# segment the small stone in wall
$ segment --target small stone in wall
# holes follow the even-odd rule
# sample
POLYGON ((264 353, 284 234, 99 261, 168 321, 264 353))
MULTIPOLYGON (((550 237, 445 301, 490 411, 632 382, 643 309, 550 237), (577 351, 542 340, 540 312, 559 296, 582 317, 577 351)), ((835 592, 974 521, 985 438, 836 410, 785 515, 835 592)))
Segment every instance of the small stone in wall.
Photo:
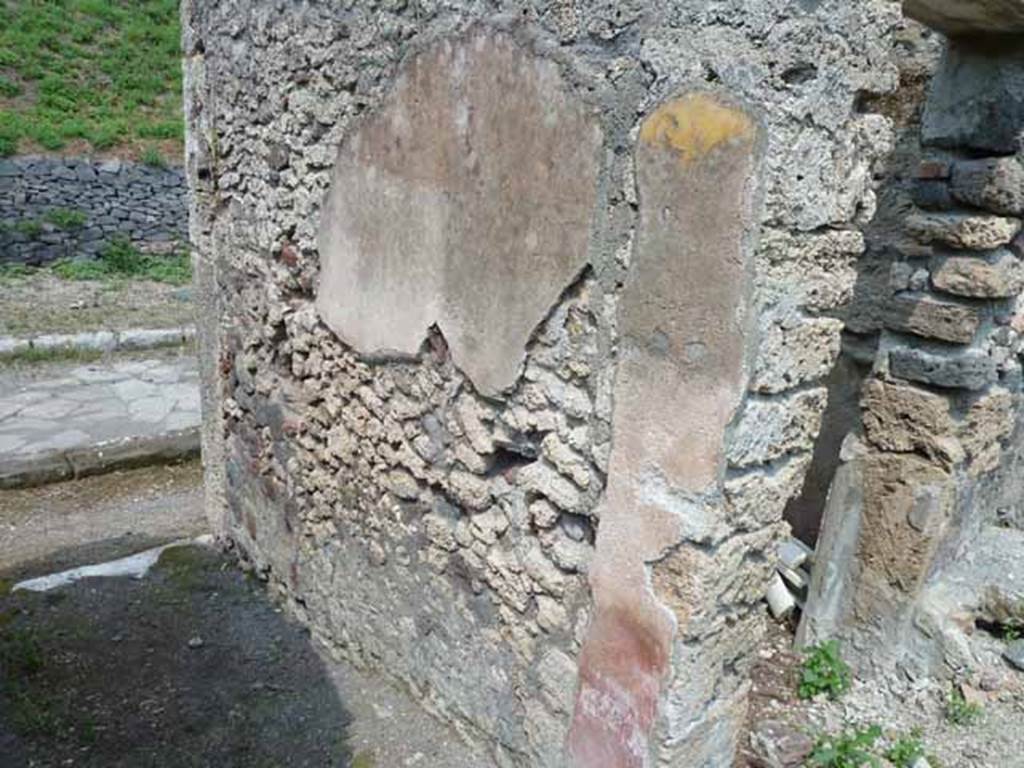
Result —
POLYGON ((1024 166, 1016 157, 1000 157, 974 160, 966 160, 955 162, 950 186, 952 195, 962 202, 1000 214, 1015 216, 1024 214, 1024 166))
POLYGON ((865 386, 862 406, 864 411, 863 420, 868 440, 882 450, 900 452, 919 451, 948 465, 958 463, 963 457, 964 451, 956 437, 956 429, 950 413, 950 403, 946 397, 912 386, 873 380, 865 386))
POLYGON ((938 243, 961 249, 982 250, 997 248, 1010 242, 1021 229, 1021 223, 1018 219, 995 216, 958 213, 917 213, 908 216, 905 223, 908 232, 920 242, 925 244, 938 243))
POLYGON ((961 439, 971 459, 970 474, 977 475, 993 470, 998 466, 1002 451, 1000 442, 1008 437, 1013 428, 1013 397, 1007 390, 996 389, 981 398, 970 407, 961 430, 961 439))
POLYGON ((449 486, 454 497, 463 506, 472 510, 482 510, 487 508, 491 501, 492 495, 486 480, 482 479, 467 472, 455 470, 449 476, 449 486))
POLYGON ((992 260, 979 257, 968 257, 954 256, 945 258, 932 273, 932 284, 939 290, 956 295, 977 298, 1009 298, 1017 295, 1024 287, 1024 270, 1019 260, 1006 250, 1000 250, 992 260))
POLYGON ((956 343, 969 343, 973 340, 981 321, 980 313, 976 308, 946 301, 937 300, 928 296, 901 295, 892 298, 886 307, 884 319, 886 328, 923 337, 956 343))
POLYGON ((983 388, 996 379, 996 364, 989 356, 975 350, 946 355, 936 354, 917 349, 904 347, 895 349, 890 352, 890 372, 896 377, 947 388, 957 388, 975 390, 983 388))

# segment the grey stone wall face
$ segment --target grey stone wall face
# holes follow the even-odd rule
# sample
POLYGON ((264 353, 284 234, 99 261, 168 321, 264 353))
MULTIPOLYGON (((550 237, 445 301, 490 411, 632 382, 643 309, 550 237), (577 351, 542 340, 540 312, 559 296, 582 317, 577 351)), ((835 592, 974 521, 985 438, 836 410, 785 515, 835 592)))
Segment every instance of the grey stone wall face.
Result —
POLYGON ((121 160, 93 161, 86 158, 59 158, 24 156, 0 160, 0 263, 44 264, 63 258, 95 256, 112 240, 122 238, 140 245, 166 247, 186 239, 185 177, 182 169, 153 167, 121 160), (83 216, 83 222, 63 226, 50 220, 54 211, 69 212, 83 216))
MULTIPOLYGON (((823 382, 838 353, 842 322, 831 315, 850 298, 872 199, 872 165, 890 146, 889 120, 857 111, 859 96, 895 87, 889 39, 899 8, 882 0, 732 4, 503 4, 488 10, 471 2, 336 6, 237 0, 184 5, 190 234, 196 249, 199 300, 206 306, 201 341, 209 515, 330 650, 394 676, 471 736, 488 739, 501 765, 561 766, 577 700, 579 657, 595 611, 587 573, 601 542, 601 505, 615 436, 612 431, 620 298, 627 289, 643 202, 634 183, 635 148, 642 119, 681 93, 716 93, 754 114, 764 136, 753 184, 748 291, 739 304, 747 334, 741 342, 737 405, 730 406, 718 458, 701 469, 708 486, 688 502, 663 551, 640 563, 643 598, 664 613, 671 663, 636 734, 640 750, 623 764, 731 765, 747 687, 745 673, 764 620, 759 609, 787 501, 800 489, 826 400, 823 382), (366 356, 343 343, 317 312, 321 259, 317 238, 338 147, 376 115, 406 66, 441 41, 466 39, 482 30, 497 30, 528 56, 555 63, 565 88, 600 123, 602 146, 584 270, 566 287, 530 336, 515 384, 489 398, 456 366, 442 332, 430 331, 417 354, 366 356)), ((696 362, 706 336, 686 348, 696 362)))
MULTIPOLYGON (((1014 576, 1024 565, 1024 538, 1021 531, 1021 398, 1024 351, 1021 294, 1024 285, 1024 155, 1021 151, 1024 123, 1018 87, 1024 72, 1020 34, 949 40, 929 92, 921 130, 922 157, 912 175, 913 207, 903 213, 897 259, 890 266, 888 287, 878 295, 879 348, 860 403, 864 429, 845 443, 843 463, 833 483, 817 558, 830 566, 816 571, 798 639, 807 642, 838 636, 844 638, 865 671, 898 665, 914 674, 946 674, 1001 663, 997 646, 973 625, 1017 621, 1024 607, 1024 582, 1014 576)), ((919 3, 944 7, 942 0, 919 3)))

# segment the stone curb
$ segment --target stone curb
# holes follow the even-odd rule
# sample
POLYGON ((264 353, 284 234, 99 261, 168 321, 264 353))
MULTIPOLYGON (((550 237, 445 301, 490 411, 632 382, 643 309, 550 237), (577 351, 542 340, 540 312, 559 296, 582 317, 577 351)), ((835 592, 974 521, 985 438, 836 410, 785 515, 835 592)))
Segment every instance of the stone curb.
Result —
POLYGON ((28 338, 22 338, 10 336, 0 336, 0 356, 17 354, 29 349, 50 350, 58 349, 92 351, 130 351, 150 349, 159 347, 183 345, 194 339, 196 334, 195 326, 182 326, 175 328, 151 329, 131 329, 120 331, 104 331, 84 332, 76 334, 46 334, 28 338))
POLYGON ((199 426, 148 437, 132 437, 62 450, 42 452, 32 455, 0 458, 0 490, 30 487, 96 475, 119 470, 179 462, 198 457, 200 453, 200 431, 199 426))

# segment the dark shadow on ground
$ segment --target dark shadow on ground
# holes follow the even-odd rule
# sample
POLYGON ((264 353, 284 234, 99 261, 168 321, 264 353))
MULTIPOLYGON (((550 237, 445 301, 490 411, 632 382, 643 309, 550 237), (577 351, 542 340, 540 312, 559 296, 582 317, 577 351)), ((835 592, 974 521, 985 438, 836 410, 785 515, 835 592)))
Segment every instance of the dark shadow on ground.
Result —
POLYGON ((0 584, 0 766, 61 766, 159 768, 214 766, 221 768, 347 767, 353 764, 345 739, 351 719, 305 631, 275 610, 261 586, 238 571, 227 557, 199 546, 170 548, 145 579, 91 579, 46 593, 8 592, 10 582, 0 584))

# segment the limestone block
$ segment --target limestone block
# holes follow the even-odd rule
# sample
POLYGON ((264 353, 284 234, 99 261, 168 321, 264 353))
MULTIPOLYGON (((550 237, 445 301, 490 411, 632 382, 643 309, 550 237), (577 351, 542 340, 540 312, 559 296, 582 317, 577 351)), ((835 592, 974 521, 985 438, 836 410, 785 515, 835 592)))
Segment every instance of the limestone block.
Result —
POLYGON ((1014 426, 1013 411, 1014 399, 1010 392, 1003 389, 994 389, 972 404, 967 413, 961 431, 961 440, 970 458, 970 470, 972 474, 977 475, 993 470, 998 466, 1001 456, 1001 442, 1009 436, 1014 426))
POLYGON ((789 297, 796 305, 814 312, 819 312, 843 306, 850 300, 856 278, 856 262, 864 250, 864 235, 856 230, 830 230, 822 234, 795 234, 774 230, 768 230, 763 233, 757 256, 758 279, 762 289, 771 294, 779 294, 789 297))
POLYGON ((916 595, 932 563, 933 556, 951 519, 955 500, 955 482, 942 467, 913 454, 871 453, 864 459, 863 516, 858 543, 858 558, 863 568, 909 596, 916 595))
POLYGON ((792 457, 774 472, 746 472, 727 479, 724 488, 727 504, 726 512, 729 525, 738 530, 751 530, 763 527, 773 522, 789 500, 799 494, 808 468, 811 462, 811 453, 807 452, 792 457))
POLYGON ((898 348, 892 350, 889 356, 891 373, 896 377, 947 388, 959 388, 973 390, 982 389, 997 378, 996 363, 984 353, 974 350, 945 355, 936 354, 913 348, 898 348))
POLYGON ((946 397, 915 387, 873 379, 866 384, 862 401, 864 427, 868 441, 882 450, 896 452, 921 452, 950 466, 963 459, 963 450, 956 436, 957 430, 950 413, 950 402, 946 397))
POLYGON ((1021 229, 1021 223, 1018 219, 976 214, 953 213, 918 213, 908 216, 905 223, 908 232, 920 242, 924 244, 937 243, 960 249, 981 250, 998 248, 1010 242, 1021 229))
POLYGON ((1017 157, 1001 157, 972 160, 961 160, 954 163, 950 189, 952 195, 962 202, 1003 215, 1018 216, 1024 213, 1024 166, 1017 157))
POLYGON ((903 0, 904 14, 928 26, 949 36, 991 34, 1001 35, 1024 32, 1024 0, 903 0))
POLYGON ((319 225, 321 272, 316 305, 325 322, 345 341, 363 353, 416 355, 432 325, 439 327, 454 359, 483 394, 494 395, 513 385, 522 364, 529 335, 587 262, 590 225, 596 194, 597 158, 602 136, 596 121, 581 103, 567 94, 556 64, 530 56, 504 35, 480 31, 464 39, 439 43, 408 62, 386 100, 341 146, 319 225))
POLYGON ((960 296, 993 299, 1014 297, 1024 289, 1024 267, 1019 259, 1007 250, 1001 249, 990 258, 953 256, 942 259, 930 274, 933 287, 944 292, 960 296))
POLYGON ((761 319, 762 326, 751 390, 762 393, 778 393, 795 387, 806 382, 824 378, 831 369, 839 353, 843 321, 833 318, 802 318, 792 313, 783 313, 781 317, 767 312, 761 319))
POLYGON ((920 296, 901 294, 890 299, 886 306, 884 317, 885 325, 890 329, 923 337, 956 343, 966 344, 973 340, 981 321, 980 311, 976 308, 948 301, 939 300, 926 295, 920 296))
POLYGON ((815 388, 787 397, 749 400, 729 439, 727 454, 730 465, 740 467, 766 463, 788 454, 804 452, 811 449, 819 428, 821 416, 827 401, 827 389, 815 388))
POLYGON ((544 497, 557 507, 568 512, 579 513, 585 511, 583 498, 578 488, 569 480, 561 475, 553 468, 542 461, 536 461, 518 470, 516 477, 516 482, 530 492, 544 497))
MULTIPOLYGON (((951 40, 948 44, 939 68, 934 75, 922 122, 922 142, 927 146, 967 149, 996 154, 1012 154, 1020 150, 1024 125, 1024 49, 1016 38, 1008 36, 1003 38, 982 38, 975 40, 951 40)), ((996 3, 1020 7, 1019 0, 994 0, 990 3, 960 2, 949 0, 964 8, 969 8, 996 3)))

